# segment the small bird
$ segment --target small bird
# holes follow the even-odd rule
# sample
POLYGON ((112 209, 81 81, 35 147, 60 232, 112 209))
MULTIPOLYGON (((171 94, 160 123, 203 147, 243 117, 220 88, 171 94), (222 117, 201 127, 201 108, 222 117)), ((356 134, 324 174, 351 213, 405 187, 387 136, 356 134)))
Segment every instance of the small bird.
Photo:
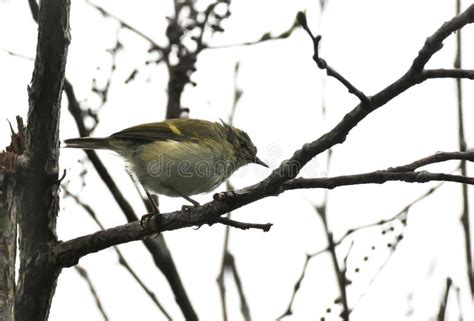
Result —
POLYGON ((239 168, 250 163, 254 163, 267 167, 269 166, 257 157, 257 149, 246 132, 223 122, 212 122, 196 119, 172 119, 159 122, 143 124, 128 128, 103 138, 90 137, 67 139, 65 147, 87 149, 106 149, 114 151, 124 159, 131 174, 135 176, 143 186, 154 212, 158 212, 158 208, 150 194, 152 192, 173 197, 182 197, 196 206, 200 204, 189 197, 193 195, 210 192, 215 189, 228 178, 239 168))

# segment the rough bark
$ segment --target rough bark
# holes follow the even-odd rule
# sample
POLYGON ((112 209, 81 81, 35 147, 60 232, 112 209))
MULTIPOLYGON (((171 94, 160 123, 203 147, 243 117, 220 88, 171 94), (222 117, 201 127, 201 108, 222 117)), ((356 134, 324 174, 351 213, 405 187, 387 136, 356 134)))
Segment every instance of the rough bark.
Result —
POLYGON ((28 88, 29 100, 29 108, 25 141, 25 154, 19 157, 17 165, 17 180, 15 197, 18 208, 20 267, 15 303, 16 320, 47 320, 51 303, 60 269, 48 255, 48 248, 57 242, 56 229, 56 218, 59 206, 58 190, 59 124, 60 109, 68 45, 70 41, 69 26, 69 0, 44 0, 40 3, 38 19, 38 39, 34 69, 31 84, 28 88))
POLYGON ((18 133, 14 132, 11 126, 11 144, 7 147, 5 151, 0 153, 0 320, 14 320, 15 282, 15 270, 17 235, 17 209, 14 195, 16 180, 15 174, 17 157, 23 153, 24 149, 24 126, 21 118, 17 116, 18 133))
POLYGON ((14 319, 14 309, 15 277, 16 236, 16 213, 14 210, 13 205, 14 175, 4 172, 0 167, 0 320, 4 320, 8 321, 14 319))

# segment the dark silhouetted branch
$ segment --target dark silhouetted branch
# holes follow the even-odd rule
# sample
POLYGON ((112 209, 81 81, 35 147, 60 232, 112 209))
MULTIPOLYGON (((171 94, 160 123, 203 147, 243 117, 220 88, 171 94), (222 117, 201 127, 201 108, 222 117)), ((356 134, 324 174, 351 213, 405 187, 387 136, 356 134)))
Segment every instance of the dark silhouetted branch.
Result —
MULTIPOLYGON (((467 272, 471 293, 471 301, 474 295, 474 270, 472 254, 472 249, 471 230, 468 188, 466 184, 461 185, 462 201, 462 212, 461 221, 464 232, 466 255, 467 272)), ((462 82, 461 77, 456 79, 457 114, 458 122, 458 144, 460 152, 464 152, 467 150, 467 146, 464 123, 463 91, 462 82)), ((454 64, 454 68, 458 70, 462 68, 462 33, 460 29, 456 34, 456 56, 454 64)), ((467 176, 467 171, 466 160, 461 160, 461 176, 467 176)), ((461 0, 456 0, 456 12, 459 16, 461 12, 461 0)))
POLYGON ((66 242, 57 246, 54 251, 62 263, 67 265, 76 262, 82 256, 113 245, 138 239, 157 232, 203 224, 224 214, 258 200, 270 196, 275 196, 287 189, 309 187, 333 188, 337 186, 348 185, 359 183, 380 183, 392 180, 401 180, 411 182, 424 182, 435 180, 450 181, 473 184, 474 178, 441 173, 419 172, 392 172, 384 171, 332 178, 310 179, 294 179, 304 165, 317 155, 335 145, 343 142, 350 131, 369 114, 390 100, 421 81, 420 73, 431 56, 441 48, 443 40, 453 32, 474 21, 474 5, 471 5, 468 9, 441 26, 427 41, 405 75, 371 98, 370 107, 361 103, 351 111, 331 130, 313 142, 304 145, 301 149, 296 151, 291 158, 285 161, 266 178, 259 183, 227 194, 216 194, 214 201, 185 211, 178 211, 154 216, 154 219, 149 220, 143 230, 138 222, 128 224, 66 242))
MULTIPOLYGON (((156 238, 147 238, 143 240, 146 247, 152 256, 154 262, 167 279, 174 294, 177 302, 186 318, 194 320, 196 316, 180 278, 180 277, 162 234, 156 238)), ((137 221, 138 217, 129 203, 125 198, 106 168, 93 150, 85 151, 89 158, 92 164, 107 187, 129 222, 137 221)), ((75 96, 72 85, 66 79, 65 86, 65 90, 69 103, 68 108, 75 120, 80 136, 88 136, 88 130, 84 123, 84 114, 75 96)))
POLYGON ((447 278, 446 282, 446 286, 442 301, 441 302, 439 308, 439 310, 437 316, 437 321, 445 321, 447 316, 446 315, 447 305, 448 303, 449 293, 451 289, 452 284, 452 280, 449 278, 447 278))
POLYGON ((272 33, 268 32, 264 34, 257 40, 239 43, 227 44, 223 45, 209 46, 206 48, 211 49, 225 49, 238 47, 253 46, 272 41, 287 39, 296 29, 299 25, 296 20, 291 26, 291 27, 277 35, 273 35, 272 33))
POLYGON ((215 220, 210 222, 212 225, 214 222, 230 226, 235 228, 244 230, 253 229, 259 229, 263 231, 264 232, 268 232, 273 225, 274 224, 268 223, 264 224, 252 223, 239 222, 225 217, 220 217, 215 220))
MULTIPOLYGON (((441 187, 445 183, 441 183, 433 187, 405 206, 401 210, 391 217, 380 221, 356 227, 349 230, 340 238, 333 243, 336 247, 340 245, 350 236, 358 232, 361 232, 367 229, 383 225, 396 220, 401 220, 406 222, 406 217, 410 209, 415 205, 428 197, 441 187)), ((327 245, 326 247, 313 253, 306 255, 306 259, 299 277, 295 284, 288 306, 283 314, 277 319, 282 319, 292 314, 293 305, 297 294, 305 277, 308 266, 311 260, 330 250, 327 245)), ((321 212, 321 207, 317 209, 321 212)))
MULTIPOLYGON (((95 4, 90 1, 86 0, 86 3, 98 10, 104 17, 112 18, 113 19, 120 23, 121 26, 131 31, 139 36, 151 44, 153 49, 158 50, 162 50, 162 47, 155 41, 144 33, 140 31, 126 22, 122 19, 114 15, 107 11, 103 8, 95 4)), ((35 1, 33 0, 28 0, 31 1, 35 1)))
MULTIPOLYGON (((346 289, 348 282, 346 276, 346 266, 341 266, 341 265, 337 256, 336 249, 337 244, 334 240, 332 232, 329 228, 327 221, 326 212, 325 207, 323 211, 317 207, 315 209, 319 215, 322 221, 328 245, 328 250, 330 254, 335 273, 339 291, 340 293, 340 300, 342 307, 342 311, 340 316, 344 321, 348 321, 351 310, 350 311, 346 289)), ((347 255, 345 260, 344 265, 346 265, 347 255)))
MULTIPOLYGON (((113 248, 119 258, 119 262, 130 274, 155 304, 168 320, 171 320, 171 317, 158 300, 154 292, 150 290, 131 267, 118 247, 114 246, 113 248)), ((67 188, 63 186, 63 189, 66 195, 74 199, 75 202, 84 209, 98 226, 101 230, 105 230, 105 228, 99 220, 94 210, 87 204, 83 202, 75 195, 70 192, 67 188)))
POLYGON ((314 52, 313 59, 316 63, 319 68, 326 71, 327 75, 335 78, 345 86, 351 94, 353 94, 358 97, 361 102, 366 105, 370 105, 370 98, 366 96, 363 92, 359 90, 353 85, 349 81, 330 66, 327 63, 324 59, 320 57, 319 50, 319 44, 322 37, 319 35, 315 37, 309 27, 307 22, 306 15, 302 12, 298 12, 297 17, 298 22, 307 33, 310 37, 313 43, 313 48, 314 52))
POLYGON ((86 270, 79 265, 76 265, 74 268, 87 284, 96 304, 96 305, 100 312, 104 320, 108 321, 109 319, 104 309, 98 294, 93 283, 88 274, 86 270))
MULTIPOLYGON (((250 309, 248 305, 246 297, 244 293, 242 282, 236 266, 235 258, 229 250, 230 229, 228 224, 225 230, 222 260, 219 274, 216 280, 219 287, 222 309, 223 320, 227 321, 228 319, 227 303, 225 294, 226 294, 225 276, 228 271, 231 273, 235 282, 240 300, 241 312, 244 320, 249 321, 251 320, 250 309)), ((237 81, 240 63, 236 62, 234 69, 234 94, 232 108, 227 122, 232 125, 239 101, 243 93, 242 89, 239 88, 237 81)), ((228 179, 226 182, 226 190, 229 191, 234 189, 234 188, 228 179)), ((232 213, 228 213, 223 218, 230 219, 232 213)))
POLYGON ((17 226, 17 212, 15 204, 16 168, 17 159, 24 151, 24 141, 25 129, 21 118, 17 117, 18 132, 15 132, 10 123, 11 141, 10 145, 6 147, 5 151, 0 152, 0 263, 0 283, 1 287, 0 292, 0 320, 14 320, 15 286, 16 279, 15 270, 16 264, 17 226))
POLYGON ((458 69, 429 69, 424 71, 423 72, 422 74, 425 79, 442 78, 452 78, 461 79, 461 78, 474 80, 474 70, 458 69))
MULTIPOLYGON (((37 14, 32 10, 34 17, 38 22, 38 38, 34 68, 31 84, 28 89, 29 99, 29 108, 25 140, 25 152, 18 164, 18 188, 15 196, 18 208, 20 263, 19 277, 16 293, 15 312, 17 321, 42 321, 47 320, 51 303, 60 269, 58 265, 52 265, 47 257, 39 254, 48 252, 47 248, 56 242, 56 219, 59 207, 58 186, 58 170, 59 142, 58 138, 61 101, 68 46, 70 41, 69 24, 69 14, 70 0, 42 0, 37 14)), ((36 4, 33 0, 29 4, 36 4)))

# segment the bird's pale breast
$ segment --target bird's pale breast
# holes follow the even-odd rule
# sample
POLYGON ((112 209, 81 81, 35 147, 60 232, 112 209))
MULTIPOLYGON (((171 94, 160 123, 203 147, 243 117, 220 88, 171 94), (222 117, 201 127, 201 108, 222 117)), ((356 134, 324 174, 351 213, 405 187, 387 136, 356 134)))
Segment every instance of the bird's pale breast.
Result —
POLYGON ((214 190, 231 175, 234 170, 228 158, 225 150, 216 147, 211 144, 205 145, 192 142, 180 142, 168 140, 170 141, 157 141, 141 146, 129 157, 125 156, 132 170, 145 188, 156 193, 171 196, 188 196, 208 192, 214 190))

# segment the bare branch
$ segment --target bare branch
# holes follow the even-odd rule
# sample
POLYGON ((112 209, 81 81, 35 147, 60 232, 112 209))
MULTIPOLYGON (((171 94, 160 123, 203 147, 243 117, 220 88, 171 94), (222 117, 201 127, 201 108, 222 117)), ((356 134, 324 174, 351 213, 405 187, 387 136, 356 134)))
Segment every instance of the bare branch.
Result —
MULTIPOLYGON (((304 188, 325 188, 330 189, 342 186, 374 183, 381 184, 390 181, 399 181, 423 183, 431 181, 447 181, 470 184, 474 184, 474 178, 442 173, 433 173, 425 171, 417 172, 396 172, 392 169, 361 174, 311 179, 299 178, 287 181, 278 186, 268 185, 263 190, 258 187, 265 182, 239 190, 227 193, 216 194, 213 201, 203 205, 182 211, 177 211, 170 213, 155 215, 153 219, 146 222, 145 228, 141 229, 140 223, 135 222, 72 240, 58 245, 54 251, 62 265, 68 266, 84 255, 98 251, 109 246, 140 239, 147 235, 153 234, 160 231, 171 230, 203 224, 211 224, 224 214, 248 204, 269 196, 274 196, 289 190, 304 188), (68 249, 71 253, 65 253, 68 249)), ((453 157, 464 157, 466 153, 446 153, 453 157)), ((437 156, 422 159, 430 159, 434 162, 440 161, 437 156)), ((426 165, 424 160, 421 164, 426 165)))
POLYGON ((353 94, 358 97, 361 102, 366 105, 370 105, 370 98, 366 96, 363 92, 359 90, 353 85, 344 77, 331 67, 327 63, 324 59, 320 57, 319 50, 319 44, 322 37, 319 35, 315 37, 309 27, 307 23, 306 15, 302 12, 298 12, 297 16, 297 20, 302 27, 307 33, 310 37, 313 43, 313 48, 314 52, 313 59, 316 63, 319 68, 326 71, 327 75, 335 78, 345 86, 351 94, 353 94))
POLYGON ((24 152, 24 139, 25 129, 21 118, 17 116, 18 132, 15 132, 10 123, 11 137, 11 142, 4 152, 0 152, 0 263, 0 283, 1 287, 0 294, 0 320, 14 320, 15 286, 16 277, 15 272, 16 263, 17 227, 17 214, 15 202, 15 187, 17 183, 15 174, 17 158, 24 152))
MULTIPOLYGON (((154 292, 150 290, 131 267, 118 247, 114 246, 113 248, 119 258, 119 262, 130 274, 155 304, 168 320, 171 320, 171 317, 158 300, 154 292)), ((66 195, 74 199, 74 200, 81 208, 85 210, 102 231, 106 229, 99 220, 95 212, 91 207, 80 200, 77 196, 70 192, 67 188, 63 186, 63 189, 66 195)))
POLYGON ((446 319, 446 313, 449 295, 450 289, 451 291, 452 282, 451 278, 447 278, 446 282, 446 286, 444 294, 443 299, 440 304, 438 313, 437 317, 437 321, 445 321, 446 319))
MULTIPOLYGON (((474 270, 472 252, 471 225, 470 220, 470 211, 468 191, 468 186, 464 183, 461 188, 462 202, 462 211, 461 222, 464 232, 466 255, 467 272, 471 294, 471 300, 474 295, 474 270)), ((458 127, 458 144, 460 152, 465 152, 467 149, 467 145, 464 124, 463 90, 461 78, 457 78, 456 83, 458 127)), ((456 34, 456 56, 454 64, 455 69, 462 69, 462 33, 460 29, 456 34)), ((461 160, 461 176, 467 176, 467 171, 466 160, 461 160)), ((459 15, 461 11, 461 0, 456 0, 456 13, 459 15)))
POLYGON ((288 306, 283 314, 279 316, 277 320, 281 320, 288 316, 291 316, 293 313, 293 305, 297 294, 306 275, 307 268, 311 259, 311 255, 306 255, 306 259, 301 272, 300 276, 294 286, 292 295, 291 296, 288 306))
MULTIPOLYGON (((177 269, 174 263, 165 241, 162 235, 157 238, 147 238, 143 241, 146 247, 152 256, 155 263, 160 270, 167 279, 174 294, 177 302, 186 318, 190 320, 196 320, 196 315, 179 276, 177 269)), ((89 150, 85 151, 94 167, 103 181, 106 185, 129 222, 133 222, 139 220, 137 215, 118 187, 106 168, 94 151, 89 150)), ((66 80, 65 83, 65 90, 69 103, 68 108, 75 120, 80 136, 88 136, 88 130, 85 125, 83 117, 83 111, 75 96, 72 85, 66 80)))
POLYGON ((79 265, 76 265, 74 268, 78 273, 85 281, 86 282, 98 308, 104 320, 108 321, 109 319, 104 309, 100 299, 94 285, 93 284, 86 270, 79 265))
POLYGON ((4 52, 13 57, 15 57, 27 60, 33 61, 34 59, 31 57, 18 53, 8 50, 9 49, 0 48, 0 50, 4 52))
POLYGON ((409 183, 424 183, 432 181, 437 181, 454 182, 472 185, 474 185, 474 177, 466 177, 461 175, 457 175, 441 173, 434 173, 426 171, 412 172, 394 172, 387 170, 381 170, 367 173, 359 174, 338 176, 326 178, 299 178, 288 181, 281 186, 280 190, 284 191, 296 189, 319 188, 323 188, 332 189, 337 187, 354 185, 369 184, 382 184, 391 181, 401 181, 409 183))
POLYGON ((206 47, 209 49, 225 49, 239 47, 252 46, 261 44, 267 42, 286 39, 296 30, 299 25, 295 19, 295 22, 285 31, 279 34, 274 35, 269 32, 264 34, 257 40, 240 43, 211 46, 206 47))
MULTIPOLYGON (((405 206, 401 210, 391 217, 377 222, 371 223, 354 228, 349 230, 340 238, 335 242, 335 246, 339 246, 350 236, 357 232, 362 231, 366 229, 378 226, 400 219, 402 222, 402 224, 406 224, 406 217, 410 209, 419 202, 425 199, 431 195, 443 185, 443 183, 441 183, 433 187, 405 206)), ((301 285, 305 277, 308 265, 312 259, 330 250, 328 246, 326 247, 316 252, 306 255, 306 259, 301 273, 294 287, 288 306, 286 310, 278 319, 283 319, 283 318, 292 314, 292 309, 296 296, 301 285)), ((318 208, 318 212, 322 209, 318 208)))
MULTIPOLYGON (((38 252, 42 252, 50 244, 57 242, 56 229, 56 219, 59 207, 58 187, 59 127, 59 118, 64 77, 68 48, 70 42, 69 23, 69 14, 70 0, 42 0, 37 15, 32 8, 33 17, 38 21, 38 37, 35 62, 31 84, 28 89, 29 101, 28 124, 25 135, 25 152, 18 164, 18 178, 23 183, 18 185, 15 195, 18 210, 20 261, 20 268, 18 284, 16 291, 15 314, 18 321, 46 320, 48 315, 60 268, 52 265, 44 256, 39 258, 38 252)), ((30 7, 37 3, 30 0, 30 7)))
POLYGON ((422 74, 425 79, 442 78, 451 78, 460 79, 462 78, 474 80, 474 70, 458 69, 427 69, 429 70, 424 70, 422 74))
POLYGON ((410 182, 424 182, 435 180, 452 181, 473 184, 474 178, 441 173, 419 172, 393 172, 383 171, 364 174, 331 178, 311 179, 294 179, 305 164, 315 156, 338 143, 343 142, 346 136, 362 119, 394 97, 423 80, 420 76, 420 72, 427 61, 439 48, 443 40, 453 32, 467 24, 474 22, 474 4, 464 12, 443 25, 433 35, 421 50, 410 69, 405 75, 382 91, 372 97, 370 106, 360 104, 345 116, 342 121, 326 134, 295 152, 292 158, 282 163, 279 168, 273 171, 271 175, 258 184, 226 194, 215 194, 215 201, 184 211, 177 211, 156 216, 145 223, 143 230, 139 222, 135 222, 96 233, 59 244, 53 249, 52 253, 57 259, 59 264, 66 266, 73 264, 81 257, 113 245, 139 239, 143 237, 157 232, 204 224, 224 214, 258 200, 270 196, 274 196, 290 188, 315 187, 333 188, 337 186, 366 183, 380 183, 392 180, 402 180, 410 182))
POLYGON ((278 169, 274 170, 270 176, 262 182, 261 186, 273 185, 271 183, 282 182, 294 178, 308 161, 333 146, 340 143, 344 142, 346 137, 352 129, 356 126, 368 115, 394 98, 413 86, 426 80, 422 76, 422 71, 424 66, 431 56, 439 50, 442 45, 443 40, 452 33, 466 25, 474 22, 474 5, 471 5, 466 11, 443 24, 427 41, 420 51, 409 70, 399 79, 375 95, 371 97, 370 105, 360 104, 351 111, 345 115, 343 119, 331 130, 313 142, 304 145, 301 149, 296 151, 292 158, 282 163, 278 169))
MULTIPOLYGON (((226 293, 225 279, 224 279, 226 271, 230 270, 235 281, 240 300, 241 312, 244 320, 249 321, 251 320, 250 310, 245 296, 241 279, 236 266, 235 258, 231 252, 229 250, 230 229, 228 224, 225 230, 222 261, 220 271, 216 281, 218 283, 221 301, 223 318, 224 321, 228 321, 227 305, 225 293, 226 293)), ((236 62, 234 69, 234 94, 232 108, 229 116, 228 123, 232 125, 239 101, 243 93, 243 92, 238 86, 237 81, 240 63, 236 62)), ((226 182, 226 190, 229 191, 234 189, 234 188, 228 179, 226 182)), ((232 213, 228 213, 222 218, 226 218, 230 219, 232 213)))
MULTIPOLYGON (((144 33, 140 31, 126 22, 122 19, 112 14, 101 7, 95 4, 88 0, 86 0, 86 3, 98 10, 104 17, 108 17, 113 19, 120 23, 121 26, 131 31, 150 43, 152 46, 152 50, 157 50, 161 51, 162 50, 162 46, 160 45, 151 38, 144 33)), ((33 0, 28 0, 31 1, 33 0)))
POLYGON ((268 232, 273 225, 274 224, 268 223, 264 224, 239 222, 225 217, 220 217, 215 220, 216 221, 211 221, 210 224, 212 224, 215 222, 226 225, 236 228, 244 230, 253 229, 259 229, 263 231, 264 232, 268 232))
POLYGON ((394 172, 406 172, 413 171, 420 168, 428 165, 446 161, 453 160, 469 161, 474 162, 474 150, 465 151, 465 150, 460 152, 439 152, 406 165, 390 168, 387 170, 394 172))
POLYGON ((328 250, 330 254, 336 276, 338 286, 340 294, 340 301, 342 305, 342 311, 340 316, 344 321, 348 321, 351 310, 349 307, 347 294, 346 289, 347 284, 348 284, 346 276, 346 267, 341 267, 337 256, 336 249, 336 244, 334 240, 333 235, 328 225, 327 221, 326 210, 320 211, 316 206, 315 209, 319 215, 322 221, 328 245, 328 250))

